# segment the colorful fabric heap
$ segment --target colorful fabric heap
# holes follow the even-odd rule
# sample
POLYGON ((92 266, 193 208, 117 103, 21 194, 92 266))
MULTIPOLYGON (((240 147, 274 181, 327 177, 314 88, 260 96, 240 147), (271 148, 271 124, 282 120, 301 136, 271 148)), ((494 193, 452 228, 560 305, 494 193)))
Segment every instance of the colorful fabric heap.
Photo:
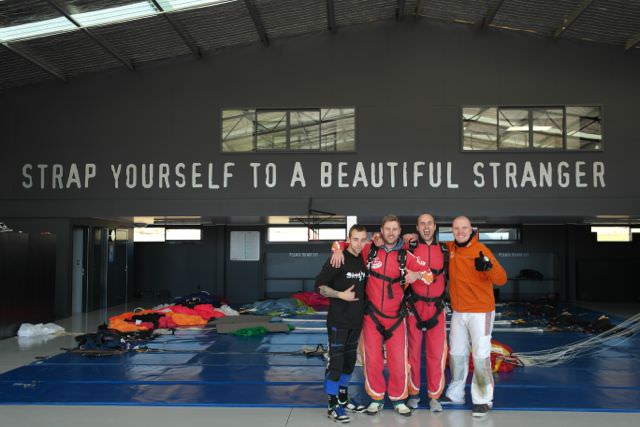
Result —
POLYGON ((259 301, 252 304, 243 305, 240 309, 240 313, 250 313, 259 315, 278 316, 285 317, 295 315, 310 314, 315 313, 315 310, 298 299, 292 298, 282 298, 280 299, 274 299, 259 301))
POLYGON ((328 298, 315 292, 300 292, 292 295, 292 297, 300 301, 306 305, 311 307, 317 310, 324 310, 328 309, 330 303, 328 298))
POLYGON ((226 316, 228 314, 222 308, 217 308, 210 304, 198 304, 191 308, 181 305, 174 305, 165 307, 158 310, 148 310, 140 309, 114 316, 109 319, 108 328, 122 332, 130 332, 145 331, 160 328, 164 328, 171 329, 182 326, 202 326, 207 324, 209 320, 226 316))

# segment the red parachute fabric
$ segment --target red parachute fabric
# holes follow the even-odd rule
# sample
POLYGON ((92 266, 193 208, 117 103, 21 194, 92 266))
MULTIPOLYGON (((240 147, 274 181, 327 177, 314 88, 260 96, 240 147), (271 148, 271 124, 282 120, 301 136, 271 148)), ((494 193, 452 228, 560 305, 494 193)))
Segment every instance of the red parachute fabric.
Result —
POLYGON ((292 295, 292 298, 298 299, 306 305, 311 307, 315 309, 324 309, 328 308, 329 304, 329 299, 315 292, 300 292, 292 295))

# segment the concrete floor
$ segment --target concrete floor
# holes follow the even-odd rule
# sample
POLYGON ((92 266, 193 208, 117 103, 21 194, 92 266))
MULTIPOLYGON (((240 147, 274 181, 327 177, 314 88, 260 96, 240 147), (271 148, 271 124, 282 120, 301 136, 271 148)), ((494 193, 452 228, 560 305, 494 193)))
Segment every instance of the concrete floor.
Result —
MULTIPOLYGON (((242 427, 258 425, 262 427, 281 426, 294 427, 331 426, 336 424, 326 418, 326 413, 323 409, 277 408, 241 408, 110 406, 44 406, 32 405, 18 406, 0 405, 0 427, 79 426, 104 427, 109 426, 120 427, 130 425, 138 427, 174 427, 181 424, 197 426, 205 425, 242 427)), ((445 427, 515 427, 550 427, 554 426, 571 427, 615 427, 640 426, 640 414, 586 412, 534 412, 494 410, 483 419, 473 419, 468 411, 458 410, 446 410, 440 414, 432 414, 427 410, 418 410, 409 418, 402 417, 386 409, 380 416, 354 415, 350 425, 359 426, 372 425, 388 427, 396 426, 445 427)), ((66 335, 48 339, 21 339, 14 337, 0 341, 0 373, 32 362, 38 357, 54 355, 60 352, 60 348, 75 347, 74 335, 92 331, 109 316, 134 308, 119 305, 106 311, 101 310, 55 322, 68 330, 66 335)), ((637 312, 637 305, 594 305, 589 308, 608 312, 621 317, 626 317, 637 312)))

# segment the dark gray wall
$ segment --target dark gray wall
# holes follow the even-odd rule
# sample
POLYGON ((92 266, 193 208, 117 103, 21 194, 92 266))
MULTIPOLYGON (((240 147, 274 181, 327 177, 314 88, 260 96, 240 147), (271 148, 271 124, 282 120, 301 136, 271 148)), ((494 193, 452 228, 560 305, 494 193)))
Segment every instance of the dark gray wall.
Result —
POLYGON ((60 318, 68 316, 71 312, 71 257, 72 251, 71 228, 70 221, 66 219, 39 218, 35 219, 27 218, 2 218, 7 225, 15 231, 21 231, 32 234, 49 233, 55 235, 55 284, 47 284, 55 288, 54 296, 55 317, 60 318))
POLYGON ((640 153, 635 106, 640 96, 640 57, 609 46, 542 39, 524 35, 492 31, 481 33, 471 27, 409 21, 401 24, 390 22, 341 29, 336 35, 325 33, 276 41, 268 48, 252 46, 224 51, 201 60, 183 58, 129 72, 117 70, 80 78, 66 85, 51 83, 16 89, 0 94, 0 127, 6 131, 1 147, 12 154, 0 158, 0 216, 80 216, 150 214, 250 215, 306 213, 310 196, 315 209, 360 214, 391 211, 406 216, 426 208, 441 216, 463 212, 475 216, 581 217, 605 214, 640 215, 640 187, 633 186, 635 161, 640 153), (587 103, 604 105, 605 151, 600 153, 495 154, 460 153, 460 105, 478 104, 555 105, 587 103), (303 107, 307 106, 355 106, 358 112, 357 153, 330 155, 219 154, 221 107, 303 107), (319 162, 347 161, 350 180, 356 161, 437 161, 453 163, 453 180, 460 188, 391 188, 388 180, 383 188, 320 188, 319 162), (522 162, 605 162, 606 188, 510 188, 498 187, 474 188, 472 166, 475 161, 522 162), (220 181, 223 162, 235 162, 229 188, 217 190, 192 188, 150 189, 136 188, 114 188, 109 165, 163 163, 214 163, 216 183, 220 181), (41 190, 36 175, 34 189, 22 188, 22 165, 86 163, 97 164, 97 175, 88 189, 41 190), (249 162, 276 162, 279 171, 277 188, 253 188, 249 162), (293 162, 302 161, 308 186, 288 188, 293 162))
POLYGON ((224 227, 202 227, 202 240, 197 242, 145 243, 136 243, 134 248, 135 252, 135 290, 148 300, 152 296, 163 302, 169 302, 169 298, 181 296, 200 291, 205 291, 221 296, 224 292, 224 270, 222 266, 225 258, 224 245, 224 227))

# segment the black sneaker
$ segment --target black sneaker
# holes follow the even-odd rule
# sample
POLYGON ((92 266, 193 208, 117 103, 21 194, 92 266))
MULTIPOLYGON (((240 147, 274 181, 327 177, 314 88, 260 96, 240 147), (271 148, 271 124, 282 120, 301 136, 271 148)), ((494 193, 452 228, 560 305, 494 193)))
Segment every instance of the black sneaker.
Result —
POLYGON ((472 410, 472 416, 475 417, 481 417, 486 416, 490 409, 489 405, 487 404, 474 404, 472 410))
POLYGON ((466 403, 463 401, 459 401, 461 402, 455 401, 454 401, 447 396, 443 394, 438 400, 441 404, 442 405, 463 405, 466 403))

